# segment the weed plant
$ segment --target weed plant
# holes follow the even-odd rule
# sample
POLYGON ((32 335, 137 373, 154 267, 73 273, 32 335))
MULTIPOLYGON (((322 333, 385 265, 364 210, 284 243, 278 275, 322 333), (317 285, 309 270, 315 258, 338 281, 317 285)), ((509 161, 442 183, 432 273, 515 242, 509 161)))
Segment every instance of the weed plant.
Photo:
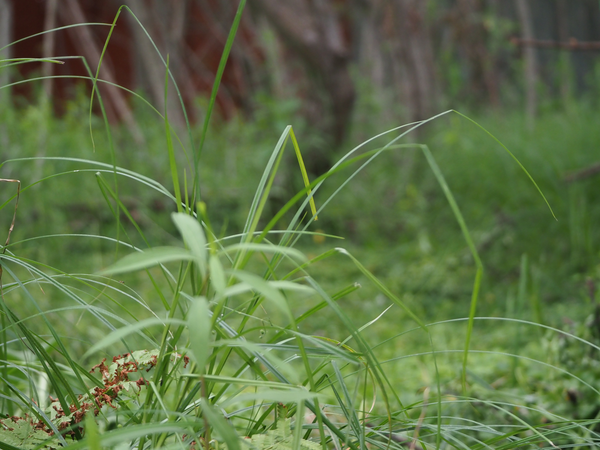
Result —
MULTIPOLYGON (((224 234, 211 225, 211 214, 220 206, 206 202, 200 168, 205 156, 211 114, 222 74, 246 2, 241 1, 226 44, 199 138, 190 128, 181 137, 171 126, 166 113, 153 110, 163 125, 161 165, 170 169, 170 186, 121 165, 117 139, 103 114, 100 123, 89 113, 95 159, 68 155, 4 161, 2 167, 10 167, 11 176, 2 179, 4 191, 15 191, 1 206, 19 229, 24 204, 34 200, 37 185, 60 196, 75 189, 63 179, 79 183, 74 195, 89 200, 97 193, 110 220, 85 236, 69 233, 60 239, 88 241, 91 249, 110 244, 115 262, 97 273, 68 272, 19 253, 28 240, 41 248, 59 237, 9 235, 1 254, 2 297, 0 367, 1 448, 154 448, 259 449, 472 448, 562 447, 593 446, 598 442, 594 410, 581 417, 555 410, 532 381, 549 384, 567 381, 594 399, 600 394, 592 382, 577 374, 577 367, 563 365, 552 352, 534 357, 522 353, 520 345, 511 350, 486 347, 471 336, 503 322, 519 337, 524 328, 544 336, 548 347, 561 340, 589 355, 599 350, 592 336, 577 337, 532 321, 475 317, 484 265, 456 201, 428 145, 402 144, 399 139, 429 120, 395 128, 376 137, 385 143, 369 149, 372 139, 345 154, 329 172, 315 180, 308 180, 293 127, 287 126, 268 158, 239 234, 224 234), (371 161, 408 148, 421 152, 448 203, 469 250, 467 267, 473 281, 468 317, 428 324, 342 245, 309 256, 296 248, 305 238, 320 242, 325 233, 313 231, 318 216, 322 222, 339 191, 350 186, 371 161), (271 217, 265 212, 285 150, 295 153, 305 187, 271 217), (351 267, 386 300, 370 299, 375 316, 358 324, 347 303, 361 286, 330 267, 351 267), (166 204, 161 231, 147 232, 153 224, 141 225, 127 197, 142 187, 166 204), (387 318, 401 324, 399 317, 409 318, 415 328, 395 329, 389 338, 377 341, 377 327, 387 318), (502 389, 503 379, 490 383, 488 369, 502 366, 514 389, 502 389), (19 175, 40 162, 53 162, 31 181, 19 175), (331 270, 342 282, 319 283, 319 275, 331 270), (338 327, 327 327, 328 334, 316 332, 322 316, 338 327)), ((90 104, 97 99, 101 108, 102 79, 90 71, 93 87, 90 104)), ((173 95, 167 59, 165 63, 165 96, 173 95)), ((68 259, 68 246, 50 248, 68 259)), ((3 66, 28 62, 5 60, 3 66)), ((59 150, 72 148, 66 140, 59 150)), ((41 209, 38 221, 49 211, 41 209)))

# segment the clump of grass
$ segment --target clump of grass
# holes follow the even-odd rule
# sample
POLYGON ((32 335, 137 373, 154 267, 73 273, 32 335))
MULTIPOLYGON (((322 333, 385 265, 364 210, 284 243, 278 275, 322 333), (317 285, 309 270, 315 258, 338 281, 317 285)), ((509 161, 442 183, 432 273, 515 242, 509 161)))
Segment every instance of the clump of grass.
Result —
MULTIPOLYGON (((495 351, 470 348, 474 327, 485 319, 475 317, 483 268, 462 214, 428 146, 398 144, 399 139, 429 120, 390 130, 375 138, 393 137, 383 147, 361 153, 364 143, 348 153, 327 173, 311 182, 304 173, 300 146, 291 127, 286 128, 272 152, 257 187, 241 233, 220 237, 211 226, 211 211, 202 200, 199 166, 220 79, 244 6, 242 1, 230 32, 209 103, 200 141, 184 144, 172 128, 166 114, 155 111, 162 121, 173 191, 140 173, 118 166, 110 127, 104 115, 106 147, 112 163, 62 157, 93 178, 117 227, 113 236, 89 235, 85 239, 112 242, 116 263, 96 274, 73 274, 18 256, 19 242, 5 243, 2 256, 2 349, 0 409, 11 418, 2 419, 1 448, 172 448, 240 449, 244 436, 250 448, 425 448, 429 446, 467 448, 575 445, 596 443, 595 418, 578 421, 550 414, 543 406, 511 397, 475 396, 478 386, 486 384, 472 371, 485 356, 497 359, 513 358, 523 364, 528 361, 584 382, 553 364, 495 351), (441 324, 426 324, 407 304, 346 249, 339 246, 309 258, 295 247, 302 236, 310 235, 316 216, 326 214, 327 203, 376 157, 409 147, 421 149, 448 201, 476 264, 469 318, 441 324), (391 303, 375 319, 356 326, 343 302, 360 287, 355 283, 326 289, 315 276, 323 265, 334 264, 343 257, 391 303), (180 238, 153 245, 123 198, 127 179, 153 190, 172 204, 170 219, 180 238), (401 332, 415 334, 429 350, 419 356, 408 351, 386 361, 379 356, 384 344, 394 344, 399 335, 386 343, 372 344, 369 334, 382 316, 401 313, 414 321, 416 329, 401 332), (263 214, 288 141, 296 154, 305 185, 273 218, 263 214), (407 404, 398 372, 400 359, 421 362, 433 374, 423 395, 407 404), (311 332, 310 323, 325 309, 341 325, 339 334, 324 336, 311 332), (444 325, 455 332, 463 321, 467 324, 463 348, 444 347, 435 331, 444 325), (329 197, 314 202, 321 187, 348 168, 354 168, 329 197), (459 386, 453 392, 443 392, 448 367, 461 372, 459 386), (113 360, 112 366, 103 362, 88 369, 100 352, 113 360), (49 293, 67 299, 59 306, 46 304, 49 293), (185 169, 180 161, 179 147, 186 157, 185 169), (141 278, 150 289, 136 288, 141 278), (58 326, 65 318, 74 325, 58 326)), ((90 73, 93 101, 102 80, 90 73)), ((165 97, 168 93, 169 71, 165 61, 165 97)), ((72 176, 72 170, 51 176, 72 176)), ((26 194, 37 180, 21 189, 26 194)), ((578 341, 597 351, 590 341, 578 341)), ((101 152, 100 140, 95 138, 97 152, 101 152)))

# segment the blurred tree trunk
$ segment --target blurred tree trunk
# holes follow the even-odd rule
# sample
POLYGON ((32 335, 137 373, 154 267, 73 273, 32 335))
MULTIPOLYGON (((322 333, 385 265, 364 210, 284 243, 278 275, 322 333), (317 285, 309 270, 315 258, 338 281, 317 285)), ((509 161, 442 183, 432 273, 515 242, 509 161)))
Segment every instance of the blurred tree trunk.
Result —
POLYGON ((495 72, 495 65, 494 56, 491 52, 488 44, 489 40, 488 32, 484 23, 485 6, 483 0, 456 0, 455 4, 447 17, 461 58, 464 62, 469 77, 464 89, 467 98, 471 97, 474 101, 487 101, 494 106, 499 105, 498 81, 495 72))
MULTIPOLYGON (((12 40, 12 26, 13 21, 12 14, 12 6, 10 0, 0 0, 0 48, 7 46, 12 40)), ((5 69, 0 69, 0 87, 9 83, 9 71, 5 69)), ((0 92, 0 106, 4 104, 8 100, 10 91, 7 89, 2 89, 0 92)), ((6 59, 11 57, 11 50, 10 47, 0 52, 0 59, 6 59)))
MULTIPOLYGON (((156 107, 162 114, 165 110, 165 80, 167 55, 169 59, 169 69, 178 81, 183 79, 183 85, 179 87, 186 93, 185 98, 193 98, 197 92, 184 80, 190 80, 186 65, 182 62, 182 54, 187 50, 183 39, 186 29, 186 16, 188 12, 188 0, 174 0, 167 2, 151 0, 149 5, 145 0, 125 0, 146 31, 142 29, 135 19, 131 18, 130 22, 135 42, 134 46, 137 50, 135 67, 138 86, 147 89, 156 107), (161 61, 161 55, 165 62, 161 61)), ((171 85, 167 99, 167 110, 170 122, 179 127, 184 127, 185 123, 182 111, 177 94, 171 85)))
POLYGON ((371 2, 360 2, 354 12, 358 17, 355 21, 356 25, 355 38, 356 42, 355 47, 355 57, 358 61, 360 72, 375 87, 381 89, 385 87, 389 80, 385 78, 386 70, 386 53, 382 45, 381 45, 385 38, 382 25, 385 12, 383 7, 384 5, 384 0, 372 0, 371 2))
MULTIPOLYGON (((46 5, 46 11, 44 25, 44 31, 54 29, 56 26, 58 0, 47 0, 46 5)), ((55 37, 56 33, 53 32, 44 34, 42 57, 49 58, 56 55, 53 55, 55 44, 55 37)), ((43 89, 45 97, 44 101, 46 101, 52 97, 52 88, 53 82, 52 78, 45 78, 43 81, 43 89)), ((42 67, 42 76, 49 77, 52 75, 52 69, 51 64, 44 64, 42 67)))
MULTIPOLYGON (((12 39, 12 29, 11 24, 13 23, 12 12, 12 6, 9 0, 0 0, 0 49, 10 43, 12 39)), ((9 148, 8 134, 5 130, 6 124, 0 122, 0 149, 5 149, 9 148)), ((11 98, 9 89, 0 89, 0 108, 7 108, 11 98)), ((10 81, 9 74, 9 70, 0 68, 0 87, 7 85, 10 81)), ((11 49, 9 46, 7 49, 0 51, 0 59, 6 59, 11 57, 11 49)), ((0 150, 0 159, 4 160, 7 154, 0 150)))
MULTIPOLYGON (((144 139, 143 135, 136 123, 128 104, 122 91, 116 87, 109 85, 99 84, 97 89, 106 95, 107 99, 104 103, 109 118, 123 120, 127 125, 134 139, 139 143, 143 143, 144 139)), ((88 27, 75 27, 68 30, 73 34, 73 39, 78 51, 87 60, 94 76, 99 63, 102 47, 100 43, 96 40, 88 27)), ((64 4, 57 10, 65 23, 84 23, 89 22, 77 0, 64 0, 64 4)), ((114 72, 115 69, 110 60, 105 54, 100 71, 100 77, 110 83, 117 84, 114 72)))
POLYGON ((419 0, 400 0, 388 4, 385 16, 393 18, 393 22, 387 24, 388 32, 393 35, 392 43, 394 50, 401 58, 397 63, 400 67, 398 79, 403 91, 403 96, 406 102, 410 121, 422 120, 431 116, 435 109, 437 94, 435 64, 431 36, 426 17, 426 2, 419 0))
MULTIPOLYGON (((538 73, 536 57, 536 49, 532 46, 525 46, 523 50, 524 64, 524 73, 526 97, 526 111, 529 127, 533 127, 537 110, 537 94, 536 90, 537 86, 538 73)), ((535 38, 530 13, 529 6, 526 0, 516 0, 517 9, 521 30, 522 39, 531 40, 535 38)))
MULTIPOLYGON (((32 179, 36 180, 41 178, 44 161, 43 157, 46 155, 46 144, 48 135, 47 123, 45 118, 40 121, 38 132, 38 139, 36 157, 39 158, 35 161, 32 179)), ((52 64, 46 63, 42 65, 42 75, 44 78, 42 82, 43 89, 40 104, 43 113, 46 114, 49 110, 52 97, 53 79, 51 76, 53 72, 52 64)), ((47 0, 44 23, 44 32, 56 28, 58 0, 47 0)), ((52 58, 55 46, 55 32, 47 33, 43 37, 43 42, 42 57, 47 58, 52 58)), ((39 189, 39 184, 33 188, 39 189)))
POLYGON ((340 9, 335 8, 331 1, 323 0, 308 1, 304 0, 288 0, 284 2, 277 0, 256 0, 253 4, 259 12, 263 13, 288 48, 292 50, 304 65, 311 86, 306 93, 313 110, 308 113, 309 122, 322 130, 329 141, 330 145, 323 148, 318 152, 312 151, 307 163, 309 170, 314 174, 324 173, 331 165, 331 152, 343 142, 352 113, 355 97, 355 90, 349 67, 351 56, 350 47, 343 33, 340 9))

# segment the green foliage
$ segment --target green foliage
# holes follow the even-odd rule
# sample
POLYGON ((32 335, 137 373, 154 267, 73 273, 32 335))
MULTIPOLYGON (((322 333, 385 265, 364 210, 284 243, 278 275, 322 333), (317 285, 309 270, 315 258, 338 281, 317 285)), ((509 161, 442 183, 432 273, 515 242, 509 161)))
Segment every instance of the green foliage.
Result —
POLYGON ((243 440, 244 447, 253 450, 293 450, 297 448, 304 450, 318 450, 322 448, 318 443, 301 438, 299 446, 293 447, 294 439, 294 435, 291 429, 291 419, 280 419, 277 423, 276 428, 271 430, 264 434, 254 434, 251 438, 243 440))
MULTIPOLYGON (((37 411, 45 418, 50 419, 47 423, 43 420, 34 420, 27 413, 22 417, 13 417, 0 421, 3 428, 0 431, 0 440, 6 444, 28 449, 39 448, 61 448, 60 442, 55 434, 57 430, 66 435, 76 436, 73 427, 79 427, 86 417, 105 416, 109 415, 108 408, 117 411, 121 408, 131 409, 135 401, 139 398, 142 388, 154 381, 151 371, 156 365, 159 350, 148 351, 144 349, 133 353, 114 357, 111 364, 105 365, 106 359, 92 368, 92 373, 97 369, 101 375, 101 383, 84 394, 78 395, 77 402, 70 405, 66 412, 59 399, 53 399, 43 412, 37 411), (141 376, 136 380, 130 380, 131 374, 140 374, 146 372, 146 376, 141 376)), ((178 370, 180 366, 177 361, 183 359, 185 368, 188 359, 176 354, 171 357, 174 368, 178 370)))

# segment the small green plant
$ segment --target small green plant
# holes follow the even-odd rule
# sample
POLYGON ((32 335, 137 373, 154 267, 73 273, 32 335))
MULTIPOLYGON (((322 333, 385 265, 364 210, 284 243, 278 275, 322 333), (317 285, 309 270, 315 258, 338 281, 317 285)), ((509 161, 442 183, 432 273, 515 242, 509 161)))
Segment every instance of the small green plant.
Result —
MULTIPOLYGON (((22 417, 14 416, 0 421, 0 441, 26 449, 41 448, 55 449, 62 447, 56 435, 75 437, 77 433, 84 434, 83 423, 87 415, 98 416, 109 416, 107 409, 132 408, 131 404, 139 399, 142 388, 147 387, 149 383, 154 381, 151 372, 157 362, 158 350, 150 351, 142 350, 127 354, 113 357, 112 363, 106 365, 106 359, 92 368, 89 373, 100 372, 102 380, 99 386, 95 386, 86 393, 78 395, 76 403, 72 403, 66 412, 58 399, 50 397, 51 403, 43 411, 39 411, 37 417, 26 414, 22 417), (130 380, 131 374, 138 374, 137 380, 130 380), (40 414, 45 418, 38 418, 40 414)), ((175 353, 171 359, 173 366, 172 370, 185 368, 189 362, 189 358, 175 353)))

